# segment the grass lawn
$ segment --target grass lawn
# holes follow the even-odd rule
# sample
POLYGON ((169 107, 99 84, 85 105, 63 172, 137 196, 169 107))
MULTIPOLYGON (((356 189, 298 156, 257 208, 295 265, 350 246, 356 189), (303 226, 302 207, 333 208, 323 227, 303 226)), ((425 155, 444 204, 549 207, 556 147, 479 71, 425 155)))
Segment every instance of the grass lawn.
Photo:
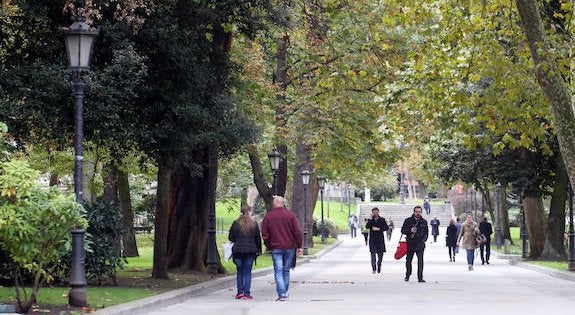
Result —
MULTIPOLYGON (((520 235, 520 227, 511 227, 510 230, 511 237, 513 241, 513 245, 509 245, 507 252, 509 254, 518 255, 522 255, 522 241, 520 235)), ((554 261, 532 260, 528 260, 525 262, 535 265, 537 265, 563 271, 567 271, 567 267, 568 263, 567 261, 554 261)), ((492 242, 492 248, 496 247, 495 246, 494 242, 492 242)))

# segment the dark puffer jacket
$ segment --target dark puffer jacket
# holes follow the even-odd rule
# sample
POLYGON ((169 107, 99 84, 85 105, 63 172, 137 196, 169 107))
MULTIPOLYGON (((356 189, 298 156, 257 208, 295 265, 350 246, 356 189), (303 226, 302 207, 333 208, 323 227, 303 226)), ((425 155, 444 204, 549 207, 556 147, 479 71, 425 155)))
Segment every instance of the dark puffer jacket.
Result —
POLYGON ((254 228, 246 235, 241 233, 239 224, 236 219, 232 225, 230 229, 228 238, 231 242, 235 242, 232 251, 233 254, 253 254, 259 256, 262 252, 262 244, 259 226, 254 221, 254 228))

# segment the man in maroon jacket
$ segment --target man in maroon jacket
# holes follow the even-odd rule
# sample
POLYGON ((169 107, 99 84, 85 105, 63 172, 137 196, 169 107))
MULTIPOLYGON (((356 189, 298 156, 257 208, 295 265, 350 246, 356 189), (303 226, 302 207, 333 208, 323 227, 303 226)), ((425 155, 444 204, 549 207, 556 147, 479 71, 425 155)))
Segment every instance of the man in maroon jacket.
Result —
POLYGON ((284 207, 284 198, 281 196, 274 196, 271 209, 264 218, 262 225, 262 238, 267 249, 271 251, 274 269, 274 274, 278 296, 277 301, 284 301, 288 298, 288 293, 290 277, 290 271, 295 255, 301 255, 303 241, 301 228, 297 219, 294 213, 284 207))

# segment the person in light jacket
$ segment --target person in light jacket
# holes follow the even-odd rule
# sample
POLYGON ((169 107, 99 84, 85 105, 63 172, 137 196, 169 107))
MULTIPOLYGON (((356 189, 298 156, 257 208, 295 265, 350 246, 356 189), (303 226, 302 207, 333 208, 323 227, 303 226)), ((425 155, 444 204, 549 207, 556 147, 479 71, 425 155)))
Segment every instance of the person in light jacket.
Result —
POLYGON ((477 248, 476 235, 479 231, 477 223, 473 219, 471 214, 467 214, 466 220, 462 225, 461 231, 458 238, 458 244, 466 250, 467 256, 468 270, 473 271, 475 249, 477 248))
POLYGON ((252 267, 256 258, 262 253, 262 241, 258 224, 252 216, 251 207, 244 205, 241 210, 241 214, 239 218, 235 220, 230 228, 228 239, 233 242, 232 253, 233 261, 236 266, 237 293, 235 299, 252 299, 251 292, 251 279, 252 267))

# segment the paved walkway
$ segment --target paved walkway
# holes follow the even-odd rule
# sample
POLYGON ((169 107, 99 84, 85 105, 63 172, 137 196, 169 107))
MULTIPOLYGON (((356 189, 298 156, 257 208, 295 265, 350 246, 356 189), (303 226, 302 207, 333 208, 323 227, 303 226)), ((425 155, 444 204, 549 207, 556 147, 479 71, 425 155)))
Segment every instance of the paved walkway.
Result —
POLYGON ((220 284, 220 288, 199 291, 182 298, 181 302, 158 308, 161 303, 146 306, 150 312, 125 310, 124 314, 168 315, 173 314, 263 315, 304 314, 388 314, 392 313, 411 314, 451 314, 456 311, 471 314, 575 314, 575 277, 562 273, 549 274, 509 264, 507 260, 492 257, 489 265, 476 264, 474 271, 468 271, 464 251, 457 254, 455 263, 450 263, 444 242, 428 243, 425 253, 425 263, 424 276, 427 283, 418 283, 415 274, 410 282, 404 282, 404 259, 397 261, 392 258, 397 242, 398 232, 387 244, 388 251, 385 255, 381 274, 371 274, 368 248, 364 245, 362 237, 352 239, 347 235, 340 235, 340 244, 320 257, 298 265, 292 272, 292 281, 290 285, 290 298, 283 302, 275 302, 276 294, 272 275, 269 271, 253 279, 252 287, 253 301, 234 300, 235 282, 229 280, 220 284))

